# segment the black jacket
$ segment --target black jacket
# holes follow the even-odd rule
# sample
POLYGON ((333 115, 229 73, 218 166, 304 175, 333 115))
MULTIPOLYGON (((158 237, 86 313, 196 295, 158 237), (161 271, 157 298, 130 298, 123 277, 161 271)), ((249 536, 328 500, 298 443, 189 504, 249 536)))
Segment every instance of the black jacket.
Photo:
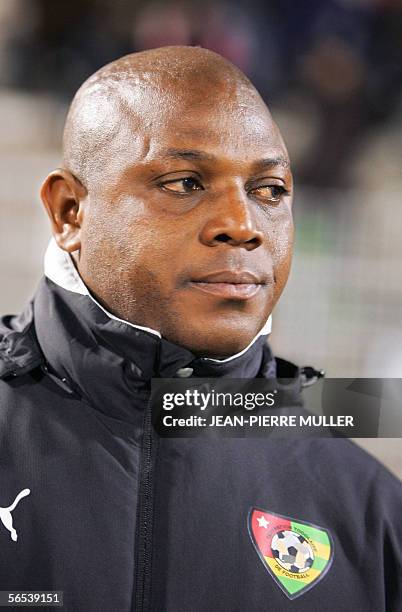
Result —
MULTIPOLYGON (((259 377, 294 376, 288 391, 288 403, 300 403, 301 387, 300 371, 289 363, 273 358, 263 336, 243 355, 225 363, 217 363, 197 358, 185 349, 108 317, 88 296, 74 294, 44 279, 32 303, 20 317, 3 317, 0 332, 0 590, 63 590, 66 612, 206 612, 331 611, 336 612, 401 610, 402 486, 381 465, 346 439, 277 440, 263 439, 157 439, 151 430, 148 404, 151 377, 176 377, 182 368, 192 368, 193 376, 259 377), (321 527, 329 536, 332 563, 321 580, 292 599, 268 571, 249 522, 253 511, 263 531, 266 527, 263 516, 274 515, 321 527), (12 511, 13 528, 5 525, 12 511)), ((290 527, 277 533, 275 538, 296 537, 290 527)))

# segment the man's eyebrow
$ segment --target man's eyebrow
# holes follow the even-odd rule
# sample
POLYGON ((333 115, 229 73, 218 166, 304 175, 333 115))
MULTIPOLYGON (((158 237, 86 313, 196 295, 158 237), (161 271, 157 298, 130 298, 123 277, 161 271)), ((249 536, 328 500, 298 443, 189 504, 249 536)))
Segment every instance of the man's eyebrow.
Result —
POLYGON ((271 158, 266 158, 259 160, 254 163, 255 170, 263 170, 266 168, 270 169, 271 168, 279 167, 290 168, 290 162, 288 158, 283 156, 279 156, 271 158))
MULTIPOLYGON (((214 162, 218 159, 215 156, 203 151, 192 149, 174 149, 169 149, 163 152, 162 157, 169 157, 175 159, 181 159, 199 161, 209 161, 214 162)), ((280 167, 289 168, 290 166, 289 158, 282 156, 277 156, 270 158, 263 158, 253 163, 254 168, 258 171, 268 168, 280 167)))
POLYGON ((172 158, 179 159, 202 161, 216 161, 216 157, 203 151, 190 149, 169 149, 163 153, 163 157, 167 156, 172 158))

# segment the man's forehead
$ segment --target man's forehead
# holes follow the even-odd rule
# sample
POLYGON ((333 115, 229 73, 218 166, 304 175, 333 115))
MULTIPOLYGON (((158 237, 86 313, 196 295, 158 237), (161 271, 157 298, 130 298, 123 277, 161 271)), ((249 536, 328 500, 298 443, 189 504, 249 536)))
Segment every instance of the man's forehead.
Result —
POLYGON ((203 104, 197 99, 197 105, 193 103, 191 93, 181 98, 176 99, 175 104, 169 104, 167 99, 154 104, 151 96, 139 111, 137 106, 124 106, 119 122, 123 139, 130 134, 132 139, 148 140, 150 153, 157 156, 172 150, 200 150, 205 151, 222 149, 235 151, 251 147, 259 150, 276 148, 286 155, 286 149, 279 131, 263 101, 257 104, 254 100, 248 100, 248 105, 243 101, 220 98, 211 92, 211 97, 206 97, 203 104))
POLYGON ((211 106, 204 114, 191 117, 181 118, 167 114, 162 115, 159 120, 142 127, 139 134, 137 130, 132 131, 133 141, 137 141, 140 148, 146 143, 146 158, 151 159, 159 159, 184 160, 196 162, 213 162, 223 158, 252 162, 267 158, 280 160, 283 165, 289 165, 288 154, 277 126, 268 115, 263 116, 246 114, 239 116, 228 109, 223 113, 217 113, 211 106))
POLYGON ((117 108, 122 117, 134 123, 138 121, 149 123, 163 124, 168 121, 172 125, 182 126, 183 130, 202 131, 206 126, 224 122, 227 127, 231 123, 240 123, 243 129, 264 128, 272 128, 273 121, 266 105, 256 90, 252 87, 246 87, 241 83, 227 79, 219 83, 206 87, 196 80, 188 84, 178 83, 174 80, 161 79, 154 82, 128 82, 112 90, 106 90, 104 100, 106 106, 110 104, 115 112, 117 108))

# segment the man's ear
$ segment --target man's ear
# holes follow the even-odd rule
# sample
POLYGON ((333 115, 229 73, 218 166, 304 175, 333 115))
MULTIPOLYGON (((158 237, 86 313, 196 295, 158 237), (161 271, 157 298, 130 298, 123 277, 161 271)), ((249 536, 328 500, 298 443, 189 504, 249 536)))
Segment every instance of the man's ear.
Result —
POLYGON ((57 243, 62 249, 71 253, 81 248, 81 226, 83 218, 83 208, 82 203, 88 192, 78 179, 68 171, 63 169, 57 169, 50 173, 45 180, 40 191, 41 198, 51 222, 52 230, 57 243))

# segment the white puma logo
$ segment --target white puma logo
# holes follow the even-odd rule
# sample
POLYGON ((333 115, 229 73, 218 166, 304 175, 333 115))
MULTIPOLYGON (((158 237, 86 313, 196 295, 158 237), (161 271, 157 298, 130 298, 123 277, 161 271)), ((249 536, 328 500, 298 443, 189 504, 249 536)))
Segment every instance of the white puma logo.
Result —
POLYGON ((30 489, 24 489, 17 495, 13 503, 8 507, 0 507, 0 519, 3 524, 6 528, 6 529, 10 531, 12 541, 17 541, 17 533, 13 526, 13 522, 12 518, 11 513, 15 508, 21 499, 26 496, 30 494, 30 489))

